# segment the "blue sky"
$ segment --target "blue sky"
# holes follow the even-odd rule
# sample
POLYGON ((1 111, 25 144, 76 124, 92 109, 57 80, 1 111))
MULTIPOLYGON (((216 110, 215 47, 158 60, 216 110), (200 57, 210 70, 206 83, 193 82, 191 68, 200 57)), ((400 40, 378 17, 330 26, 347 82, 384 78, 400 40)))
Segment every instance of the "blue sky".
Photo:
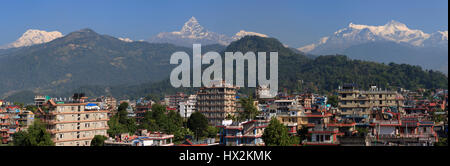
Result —
POLYGON ((383 25, 389 21, 394 20, 404 23, 412 29, 420 29, 427 33, 448 29, 448 0, 442 0, 308 0, 278 0, 189 0, 134 0, 130 1, 120 0, 41 0, 37 1, 25 0, 1 0, 0 5, 0 45, 12 42, 28 29, 39 29, 49 31, 57 30, 65 34, 84 28, 90 28, 102 34, 106 34, 118 37, 127 37, 134 40, 147 39, 162 31, 177 31, 192 16, 196 17, 202 26, 209 30, 230 36, 242 29, 266 34, 276 38, 292 47, 298 47, 315 42, 321 37, 330 35, 337 30, 347 26, 351 22, 356 24, 383 25))

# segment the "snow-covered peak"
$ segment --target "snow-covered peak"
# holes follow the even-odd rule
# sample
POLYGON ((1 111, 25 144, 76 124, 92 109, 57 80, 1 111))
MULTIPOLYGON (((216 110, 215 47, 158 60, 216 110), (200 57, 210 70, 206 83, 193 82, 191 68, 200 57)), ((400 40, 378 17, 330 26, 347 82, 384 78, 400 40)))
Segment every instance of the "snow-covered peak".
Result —
POLYGON ((46 31, 33 29, 29 29, 18 39, 14 42, 7 45, 5 48, 14 48, 28 46, 45 43, 49 42, 57 38, 62 37, 63 37, 62 33, 57 31, 48 32, 46 31))
MULTIPOLYGON (((356 31, 356 33, 360 31, 367 30, 371 33, 384 39, 396 42, 404 42, 417 46, 421 46, 423 41, 424 40, 428 38, 429 38, 429 34, 424 33, 420 30, 413 30, 408 28, 405 24, 393 20, 382 26, 377 26, 361 25, 350 23, 348 28, 352 31, 356 31)), ((343 30, 339 32, 342 32, 346 30, 343 30)))
POLYGON ((437 31, 439 32, 435 32, 441 35, 441 40, 445 40, 448 41, 448 31, 437 31))
POLYGON ((125 42, 132 42, 134 41, 129 38, 125 38, 119 37, 118 39, 125 42))
POLYGON ((251 32, 242 30, 238 32, 231 38, 234 40, 238 40, 245 36, 256 36, 263 37, 267 37, 269 36, 264 34, 253 32, 251 32))
POLYGON ((183 26, 180 31, 166 32, 159 33, 158 35, 150 39, 149 42, 160 43, 172 43, 177 45, 186 46, 192 46, 193 43, 200 43, 205 45, 208 44, 215 44, 228 45, 232 40, 230 37, 220 34, 206 30, 203 26, 201 26, 199 22, 195 17, 191 17, 183 26))
POLYGON ((174 33, 183 35, 184 37, 191 38, 202 38, 209 34, 208 33, 199 23, 195 17, 191 17, 184 25, 180 31, 178 32, 172 32, 174 33))
POLYGON ((199 43, 205 45, 210 44, 214 44, 229 45, 233 41, 238 40, 245 36, 251 35, 263 37, 268 37, 267 35, 259 33, 254 32, 250 32, 242 30, 236 33, 234 36, 230 37, 226 35, 221 34, 210 31, 201 26, 199 22, 195 17, 191 17, 187 22, 186 21, 180 31, 167 32, 163 32, 149 39, 149 42, 154 43, 170 43, 183 46, 192 47, 192 44, 199 43))
POLYGON ((304 52, 309 52, 315 50, 318 46, 326 47, 330 47, 327 49, 344 49, 353 45, 377 41, 388 41, 392 42, 408 44, 416 47, 420 47, 429 46, 430 44, 446 42, 448 41, 448 31, 439 32, 431 34, 428 34, 420 30, 412 29, 408 28, 406 24, 396 21, 392 20, 384 25, 375 26, 371 25, 364 25, 351 23, 345 28, 340 29, 331 36, 326 37, 322 38, 316 43, 311 44, 304 46, 298 49, 304 52), (428 41, 433 37, 433 42, 428 41))

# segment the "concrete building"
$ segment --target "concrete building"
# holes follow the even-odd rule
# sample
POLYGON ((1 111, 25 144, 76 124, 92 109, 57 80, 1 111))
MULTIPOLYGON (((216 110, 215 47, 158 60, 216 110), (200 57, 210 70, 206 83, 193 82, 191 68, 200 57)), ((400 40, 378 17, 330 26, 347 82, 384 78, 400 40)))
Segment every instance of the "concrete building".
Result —
POLYGON ((136 121, 139 125, 140 124, 145 115, 146 112, 151 111, 152 105, 151 107, 151 103, 147 103, 149 104, 140 105, 142 104, 137 105, 136 108, 135 112, 136 116, 135 115, 136 121))
POLYGON ((43 104, 47 102, 50 98, 49 96, 38 95, 36 96, 35 96, 34 100, 35 106, 39 107, 38 108, 42 107, 43 104))
POLYGON ((269 122, 268 120, 251 120, 241 123, 233 123, 232 121, 226 122, 219 126, 219 131, 220 143, 221 145, 236 146, 263 146, 265 142, 261 139, 264 132, 264 129, 268 126, 269 122))
POLYGON ((223 82, 212 83, 214 84, 210 87, 204 87, 200 88, 200 90, 197 95, 197 110, 201 113, 207 117, 209 125, 217 125, 215 126, 221 125, 222 121, 226 119, 229 116, 237 116, 236 103, 236 87, 228 85, 223 82))
POLYGON ((190 95, 187 99, 186 101, 179 102, 178 109, 180 116, 186 119, 190 117, 191 114, 197 110, 197 106, 196 108, 197 102, 197 95, 190 95))
POLYGON ((0 107, 0 136, 1 138, 0 143, 7 143, 12 141, 12 135, 17 132, 22 130, 26 130, 34 121, 34 115, 31 111, 23 110, 20 107, 16 106, 7 106, 5 107, 0 107))
POLYGON ((388 109, 397 112, 403 112, 404 99, 402 95, 394 91, 383 90, 374 86, 373 86, 367 91, 357 89, 356 85, 352 84, 347 84, 338 90, 338 98, 339 102, 338 105, 339 111, 338 115, 342 118, 350 118, 354 120, 359 123, 363 121, 368 122, 371 111, 375 109, 388 109))
POLYGON ((145 133, 141 136, 135 136, 137 135, 132 136, 128 136, 128 134, 126 134, 124 138, 122 138, 115 140, 110 138, 110 139, 105 141, 105 146, 174 146, 173 140, 174 136, 175 135, 168 134, 164 134, 159 132, 151 133, 146 133, 146 130, 145 133))
POLYGON ((178 106, 180 102, 183 102, 187 100, 188 96, 181 92, 179 92, 174 95, 166 95, 164 99, 164 103, 166 104, 168 108, 178 109, 178 106))
POLYGON ((39 109, 40 118, 46 125, 47 131, 49 131, 52 139, 56 146, 90 146, 91 141, 95 135, 102 135, 107 136, 107 131, 108 127, 107 123, 109 119, 107 115, 109 111, 99 109, 97 105, 84 102, 88 98, 83 95, 75 94, 72 100, 63 101, 59 100, 51 99, 44 104, 42 109, 39 109))

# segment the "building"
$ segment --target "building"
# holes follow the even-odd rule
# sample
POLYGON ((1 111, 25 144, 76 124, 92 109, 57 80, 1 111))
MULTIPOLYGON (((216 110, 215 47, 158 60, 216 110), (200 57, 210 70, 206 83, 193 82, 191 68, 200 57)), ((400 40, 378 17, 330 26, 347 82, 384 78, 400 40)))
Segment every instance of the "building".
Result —
POLYGON ((125 137, 125 139, 117 139, 119 140, 110 139, 105 141, 105 146, 172 146, 174 145, 173 141, 174 135, 159 133, 161 132, 149 133, 144 132, 146 133, 142 136, 128 136, 128 133, 125 137))
POLYGON ((35 96, 34 100, 35 106, 39 107, 38 108, 42 107, 43 104, 47 102, 50 98, 49 96, 37 95, 39 96, 35 96))
POLYGON ((187 100, 188 96, 181 92, 179 92, 174 95, 166 95, 164 99, 164 101, 167 106, 167 107, 171 108, 178 109, 178 106, 180 102, 183 102, 187 100))
POLYGON ((50 132, 52 139, 56 146, 90 146, 91 141, 95 135, 102 135, 107 136, 107 131, 108 127, 107 123, 109 119, 107 115, 109 111, 105 110, 101 110, 97 105, 84 102, 88 98, 81 94, 74 94, 73 99, 65 100, 50 99, 39 109, 39 117, 46 125, 47 131, 50 132))
POLYGON ((140 124, 145 115, 146 112, 151 111, 152 105, 151 107, 151 103, 147 103, 149 104, 142 104, 136 105, 135 115, 136 121, 139 125, 140 124))
POLYGON ((400 146, 398 145, 407 146, 429 146, 433 144, 438 141, 437 133, 433 130, 434 122, 422 119, 416 116, 409 116, 401 117, 401 115, 390 112, 380 111, 374 112, 374 118, 371 120, 370 127, 371 144, 375 146, 400 146))
POLYGON ((219 130, 220 143, 218 143, 222 145, 235 146, 263 146, 265 142, 261 139, 264 132, 264 129, 268 126, 269 122, 268 120, 261 120, 252 120, 241 123, 234 123, 230 120, 225 122, 221 125, 217 127, 221 128, 219 130))
POLYGON ((402 95, 394 91, 383 90, 374 86, 373 86, 367 91, 357 89, 356 85, 352 84, 346 84, 338 90, 338 98, 339 102, 338 105, 339 111, 338 115, 342 118, 349 118, 355 120, 357 123, 362 122, 368 122, 371 111, 375 109, 388 109, 393 110, 397 112, 403 112, 404 99, 402 95))
POLYGON ((190 117, 191 114, 197 110, 196 106, 197 104, 197 95, 190 95, 187 99, 186 101, 179 102, 178 109, 180 116, 186 119, 190 117))
POLYGON ((12 135, 17 132, 22 130, 26 130, 27 129, 29 125, 33 124, 34 120, 34 115, 31 111, 23 110, 20 107, 16 106, 7 106, 5 107, 0 107, 0 138, 1 138, 0 142, 3 143, 7 143, 12 141, 12 135))
POLYGON ((236 87, 226 84, 223 82, 217 82, 213 83, 211 87, 204 87, 200 88, 200 90, 197 95, 197 108, 198 112, 202 113, 208 120, 209 125, 214 125, 216 126, 221 125, 222 121, 228 117, 237 116, 236 103, 236 87))

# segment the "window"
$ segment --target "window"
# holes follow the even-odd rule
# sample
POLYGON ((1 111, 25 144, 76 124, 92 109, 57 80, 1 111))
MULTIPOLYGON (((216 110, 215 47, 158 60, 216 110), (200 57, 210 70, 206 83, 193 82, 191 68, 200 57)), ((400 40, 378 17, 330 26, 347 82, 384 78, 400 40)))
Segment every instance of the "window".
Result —
POLYGON ((325 135, 325 141, 330 141, 330 135, 325 135))

